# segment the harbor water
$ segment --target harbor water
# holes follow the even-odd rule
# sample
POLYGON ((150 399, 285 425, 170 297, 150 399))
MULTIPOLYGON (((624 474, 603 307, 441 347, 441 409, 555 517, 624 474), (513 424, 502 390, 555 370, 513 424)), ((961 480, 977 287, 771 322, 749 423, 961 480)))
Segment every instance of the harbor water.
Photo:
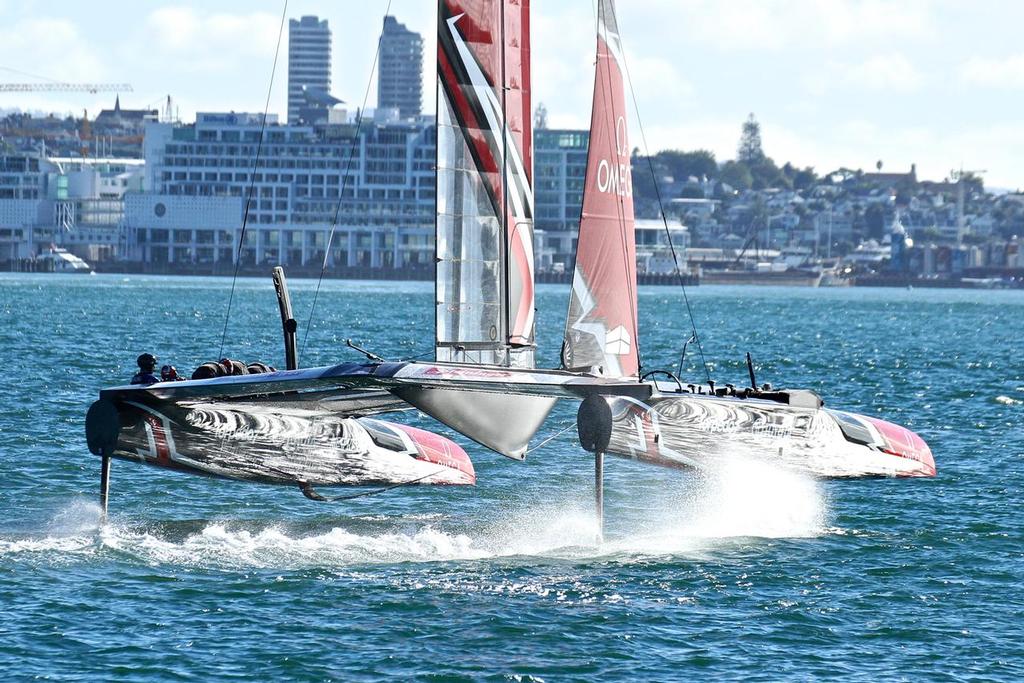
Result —
MULTIPOLYGON (((1024 678, 1024 326, 1024 291, 698 287, 689 292, 710 373, 718 383, 746 384, 745 351, 754 355, 760 382, 818 390, 828 404, 904 424, 929 441, 940 474, 932 480, 815 481, 801 475, 739 459, 701 477, 612 458, 606 461, 606 541, 596 544, 591 502, 593 463, 569 429, 518 463, 499 457, 412 412, 396 418, 450 435, 466 447, 477 468, 476 487, 413 487, 332 505, 306 500, 298 490, 189 477, 119 461, 113 463, 110 523, 100 526, 97 502, 99 460, 85 448, 84 414, 101 387, 127 382, 138 354, 147 350, 184 372, 222 355, 283 365, 277 305, 270 279, 240 279, 224 335, 230 279, 0 274, 0 367, 3 383, 0 438, 0 679, 187 681, 240 680, 811 680, 1019 680, 1024 678)), ((432 355, 433 284, 325 281, 306 335, 315 281, 292 282, 304 367, 357 359, 346 338, 390 360, 432 355)), ((652 286, 640 290, 642 361, 645 369, 675 369, 690 326, 679 290, 652 286)), ((556 366, 568 296, 566 286, 544 285, 538 291, 538 341, 542 365, 556 366)), ((574 425, 575 404, 559 405, 535 443, 574 425)), ((703 380, 699 349, 690 344, 683 376, 703 380)))

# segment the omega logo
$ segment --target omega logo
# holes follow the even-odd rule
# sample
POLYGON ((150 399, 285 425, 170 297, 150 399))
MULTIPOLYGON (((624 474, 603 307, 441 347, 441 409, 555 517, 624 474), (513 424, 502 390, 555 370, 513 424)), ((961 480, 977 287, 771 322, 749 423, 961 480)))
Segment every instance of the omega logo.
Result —
POLYGON ((608 159, 602 159, 599 163, 597 171, 597 184, 599 192, 628 197, 632 197, 627 129, 624 117, 620 116, 616 123, 615 143, 616 153, 619 158, 617 163, 613 164, 608 159))

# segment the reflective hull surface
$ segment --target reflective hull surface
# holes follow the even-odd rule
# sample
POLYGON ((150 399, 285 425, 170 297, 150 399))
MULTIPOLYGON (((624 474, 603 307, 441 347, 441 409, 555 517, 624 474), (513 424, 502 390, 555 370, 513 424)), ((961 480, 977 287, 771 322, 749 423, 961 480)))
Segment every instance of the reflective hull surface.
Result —
POLYGON ((738 457, 756 458, 824 478, 891 477, 930 477, 937 473, 930 449, 920 437, 905 428, 873 418, 828 409, 795 407, 771 401, 686 394, 679 395, 657 394, 646 400, 623 398, 608 399, 613 413, 610 453, 662 466, 681 468, 713 468, 721 460, 738 457))
POLYGON ((475 484, 474 467, 462 448, 448 439, 430 432, 369 417, 349 417, 324 407, 319 401, 241 399, 229 401, 156 401, 140 390, 137 400, 99 400, 87 420, 87 433, 93 453, 101 450, 93 444, 104 440, 96 434, 117 434, 112 456, 179 471, 243 481, 272 484, 323 486, 367 486, 409 483, 426 484, 475 484), (102 422, 117 422, 116 431, 102 422))

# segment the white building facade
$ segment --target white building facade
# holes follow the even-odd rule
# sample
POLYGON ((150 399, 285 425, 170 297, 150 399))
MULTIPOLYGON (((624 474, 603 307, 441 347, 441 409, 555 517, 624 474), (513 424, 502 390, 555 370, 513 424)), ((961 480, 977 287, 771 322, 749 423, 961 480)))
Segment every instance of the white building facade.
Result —
POLYGON ((327 255, 327 266, 370 268, 430 268, 433 264, 436 130, 432 120, 365 122, 358 128, 352 124, 305 126, 277 125, 275 117, 268 120, 258 168, 253 168, 259 142, 262 114, 199 114, 193 126, 150 123, 146 134, 147 194, 126 200, 125 229, 132 248, 129 258, 155 264, 233 264, 240 256, 242 265, 319 266, 327 255), (244 242, 239 250, 243 218, 246 223, 244 242), (244 203, 252 190, 247 219, 244 203))

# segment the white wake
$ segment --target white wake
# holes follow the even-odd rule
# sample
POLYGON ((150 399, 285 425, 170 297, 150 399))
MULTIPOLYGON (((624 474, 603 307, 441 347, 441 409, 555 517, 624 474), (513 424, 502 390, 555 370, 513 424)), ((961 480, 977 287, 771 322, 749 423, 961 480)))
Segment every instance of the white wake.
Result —
POLYGON ((701 476, 676 474, 669 486, 655 477, 641 505, 632 505, 621 490, 632 483, 615 480, 618 491, 608 491, 606 539, 598 543, 598 530, 589 499, 527 507, 511 500, 506 512, 487 510, 489 518, 482 521, 435 515, 391 518, 384 516, 345 518, 310 529, 289 524, 239 520, 211 521, 173 533, 173 525, 119 519, 115 514, 107 525, 102 525, 99 507, 79 500, 58 511, 39 533, 13 538, 0 537, 0 557, 18 555, 42 562, 75 562, 113 555, 143 564, 232 569, 291 569, 430 562, 482 561, 513 557, 552 560, 612 559, 627 562, 656 556, 703 555, 720 547, 735 547, 737 543, 767 539, 815 537, 827 533, 827 501, 820 484, 809 477, 753 460, 735 459, 701 476))

